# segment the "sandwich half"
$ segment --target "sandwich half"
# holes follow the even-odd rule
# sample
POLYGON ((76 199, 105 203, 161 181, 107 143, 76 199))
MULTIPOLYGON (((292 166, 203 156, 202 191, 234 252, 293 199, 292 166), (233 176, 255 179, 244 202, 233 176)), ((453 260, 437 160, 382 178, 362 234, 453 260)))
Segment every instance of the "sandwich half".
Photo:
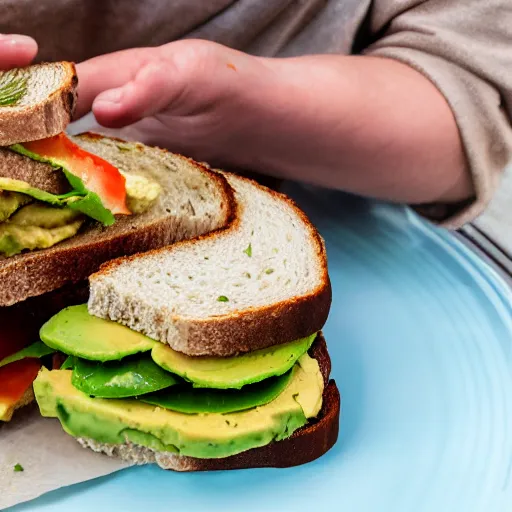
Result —
POLYGON ((340 405, 339 392, 330 377, 330 358, 321 331, 329 313, 331 294, 324 243, 304 214, 289 199, 246 179, 223 173, 233 190, 236 202, 236 218, 226 229, 144 254, 109 262, 91 277, 89 303, 66 308, 50 319, 40 330, 41 345, 67 356, 60 370, 42 369, 33 385, 41 415, 58 419, 64 430, 87 448, 138 463, 156 463, 163 468, 184 471, 234 469, 265 466, 286 467, 306 463, 323 455, 337 441, 340 405))
MULTIPOLYGON (((54 302, 51 294, 62 289, 72 290, 75 283, 83 282, 105 262, 114 258, 159 248, 175 242, 225 228, 232 220, 234 208, 233 193, 224 177, 189 159, 160 149, 91 134, 69 137, 63 133, 73 115, 78 81, 73 63, 59 62, 0 72, 0 319, 6 319, 0 338, 0 359, 11 357, 21 348, 33 342, 41 325, 59 310, 50 307, 54 302)), ((0 421, 10 420, 13 410, 30 401, 32 380, 37 372, 37 363, 29 360, 22 362, 2 363, 0 374, 0 421)), ((59 294, 70 299, 57 301, 62 306, 74 303, 73 292, 59 294)))
POLYGON ((305 215, 288 198, 235 175, 217 172, 184 157, 155 148, 92 134, 68 137, 63 132, 72 117, 76 96, 76 75, 72 63, 56 63, 0 73, 0 317, 7 324, 0 339, 0 421, 8 421, 16 409, 36 398, 42 415, 57 418, 65 430, 87 448, 140 463, 158 463, 162 468, 184 471, 298 465, 321 456, 337 441, 340 399, 335 383, 330 378, 330 359, 321 331, 329 313, 331 294, 324 243, 305 215), (92 274, 88 288, 83 283, 92 274))

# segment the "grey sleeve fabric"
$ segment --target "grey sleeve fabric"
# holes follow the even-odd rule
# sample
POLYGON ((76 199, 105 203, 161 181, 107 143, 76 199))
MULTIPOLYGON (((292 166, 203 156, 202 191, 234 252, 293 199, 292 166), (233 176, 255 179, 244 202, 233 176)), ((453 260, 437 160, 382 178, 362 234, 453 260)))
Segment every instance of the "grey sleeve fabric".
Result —
POLYGON ((426 213, 437 217, 448 227, 458 227, 479 215, 493 196, 507 163, 512 157, 512 0, 375 0, 369 13, 369 26, 375 41, 365 49, 364 54, 393 58, 408 64, 422 73, 434 83, 447 100, 455 116, 474 183, 476 197, 474 201, 455 210, 439 205, 430 205, 426 213))

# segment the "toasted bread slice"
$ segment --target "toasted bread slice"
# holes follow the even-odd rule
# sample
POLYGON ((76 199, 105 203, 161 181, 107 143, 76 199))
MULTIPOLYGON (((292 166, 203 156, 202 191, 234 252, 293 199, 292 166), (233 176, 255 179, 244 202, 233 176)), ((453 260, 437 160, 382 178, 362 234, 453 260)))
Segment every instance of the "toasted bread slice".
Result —
POLYGON ((302 211, 288 198, 247 179, 230 174, 224 175, 235 190, 237 205, 235 220, 227 229, 143 255, 112 261, 90 278, 89 311, 95 316, 108 318, 170 345, 173 349, 192 356, 210 355, 229 356, 252 351, 307 336, 322 329, 327 318, 331 301, 331 290, 323 241, 302 211))
POLYGON ((225 227, 232 218, 235 204, 233 193, 224 177, 189 159, 157 148, 152 148, 139 144, 128 144, 121 141, 92 134, 83 134, 74 138, 75 142, 91 153, 95 153, 126 172, 148 177, 162 185, 163 191, 156 204, 143 214, 118 218, 116 224, 107 228, 94 224, 78 235, 49 249, 25 253, 9 258, 0 258, 0 306, 7 306, 57 289, 68 283, 84 280, 105 262, 118 257, 156 249, 174 242, 195 237, 225 227))
MULTIPOLYGON (((72 118, 76 101, 76 90, 78 81, 74 64, 67 62, 60 62, 56 63, 44 63, 15 70, 17 78, 25 80, 25 92, 14 104, 0 106, 0 146, 4 146, 51 137, 65 130, 72 118)), ((5 74, 10 72, 0 72, 0 81, 5 74)))
POLYGON ((164 469, 184 472, 241 469, 261 467, 275 467, 282 468, 296 466, 310 462, 322 456, 336 443, 338 437, 340 409, 340 395, 335 382, 329 379, 331 362, 323 336, 319 335, 311 349, 309 354, 317 360, 324 379, 325 385, 322 408, 318 417, 307 425, 298 430, 287 439, 224 458, 210 459, 204 459, 182 456, 166 452, 158 452, 136 444, 114 445, 101 444, 90 439, 78 439, 81 445, 92 450, 125 460, 137 464, 157 464, 164 469))

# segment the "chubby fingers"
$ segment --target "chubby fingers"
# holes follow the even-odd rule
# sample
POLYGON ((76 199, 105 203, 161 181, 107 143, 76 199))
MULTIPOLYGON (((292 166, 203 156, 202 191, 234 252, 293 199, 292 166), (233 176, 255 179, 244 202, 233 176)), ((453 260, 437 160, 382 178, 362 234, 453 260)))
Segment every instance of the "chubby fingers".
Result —
POLYGON ((28 36, 15 34, 0 34, 0 69, 9 69, 15 67, 22 67, 30 64, 30 63, 37 54, 38 48, 36 41, 28 36))
POLYGON ((156 59, 143 65, 136 73, 133 79, 119 87, 113 88, 98 95, 93 104, 93 109, 96 119, 103 125, 108 127, 117 128, 131 124, 161 111, 180 95, 182 81, 172 79, 174 73, 170 72, 170 63, 160 59, 156 59))
POLYGON ((195 115, 209 109, 223 99, 230 97, 238 74, 236 62, 242 67, 253 69, 255 66, 246 66, 247 56, 218 44, 204 41, 185 40, 170 43, 161 47, 130 50, 96 58, 79 65, 79 99, 78 116, 85 114, 92 108, 98 122, 106 127, 118 128, 134 123, 144 118, 163 113, 177 117, 195 115))
POLYGON ((152 58, 153 53, 159 50, 152 48, 141 48, 121 51, 93 58, 77 65, 77 72, 79 80, 78 93, 78 101, 75 113, 75 118, 79 118, 88 113, 91 109, 94 101, 97 96, 108 90, 119 88, 131 81, 135 76, 141 67, 152 58))

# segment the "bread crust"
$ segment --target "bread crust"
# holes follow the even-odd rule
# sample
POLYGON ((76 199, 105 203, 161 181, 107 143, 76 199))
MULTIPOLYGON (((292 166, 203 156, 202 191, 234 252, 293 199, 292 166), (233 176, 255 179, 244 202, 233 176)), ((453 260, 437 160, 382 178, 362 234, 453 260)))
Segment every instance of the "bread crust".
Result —
MULTIPOLYGON (((66 74, 61 87, 39 103, 18 111, 0 111, 0 146, 4 146, 47 138, 64 131, 72 119, 76 104, 78 80, 75 65, 70 62, 60 62, 65 68, 66 74)), ((46 63, 42 63, 31 67, 49 65, 46 63)))
POLYGON ((103 445, 89 439, 79 439, 80 444, 85 447, 114 457, 118 457, 136 464, 148 464, 155 463, 164 469, 182 472, 228 470, 269 467, 282 468, 297 466, 316 460, 332 448, 338 439, 340 410, 341 401, 339 391, 334 380, 329 380, 331 362, 323 336, 320 334, 310 350, 310 355, 318 361, 326 386, 324 390, 322 408, 317 418, 295 432, 287 439, 249 450, 230 457, 215 459, 203 459, 181 456, 166 452, 157 452, 141 446, 132 444, 120 445, 103 445))
MULTIPOLYGON (((107 228, 95 224, 76 236, 51 248, 25 253, 9 258, 0 258, 0 307, 9 306, 25 300, 30 297, 38 296, 57 289, 67 284, 82 281, 98 270, 103 263, 112 259, 141 252, 150 251, 174 243, 177 239, 190 238, 198 233, 181 233, 174 216, 167 214, 159 218, 148 220, 149 212, 135 217, 125 217, 118 219, 115 225, 107 228)), ((233 191, 223 176, 188 158, 175 155, 195 166, 214 183, 222 196, 223 211, 219 212, 220 230, 231 223, 234 216, 235 202, 233 191)), ((102 137, 89 133, 80 135, 92 138, 102 137)))

